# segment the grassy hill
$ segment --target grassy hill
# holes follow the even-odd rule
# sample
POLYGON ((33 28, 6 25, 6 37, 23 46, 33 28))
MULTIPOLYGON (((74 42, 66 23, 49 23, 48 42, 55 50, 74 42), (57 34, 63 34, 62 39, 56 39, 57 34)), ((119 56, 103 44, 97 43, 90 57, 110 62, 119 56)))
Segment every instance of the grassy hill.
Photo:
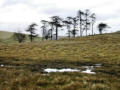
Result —
MULTIPOLYGON (((9 44, 1 46, 1 56, 4 56, 4 52, 5 53, 5 57, 12 57, 20 59, 24 59, 41 60, 62 60, 66 61, 69 60, 74 61, 87 60, 85 61, 93 60, 93 61, 97 59, 97 61, 104 61, 105 59, 109 60, 113 60, 113 62, 116 62, 120 58, 119 54, 120 52, 119 48, 120 40, 120 34, 119 34, 113 33, 115 34, 110 34, 100 35, 84 37, 80 37, 68 39, 61 39, 57 41, 49 41, 38 43, 32 43, 14 44, 9 44), (6 46, 7 50, 7 53, 4 50, 2 53, 2 49, 3 51, 6 46), (11 49, 15 48, 14 49, 14 50, 11 49), (8 53, 8 56, 7 54, 8 53)), ((119 61, 118 62, 119 64, 119 61)))
POLYGON ((80 37, 68 39, 66 38, 55 41, 51 41, 31 43, 13 44, 5 44, 0 45, 0 63, 6 65, 6 67, 4 67, 0 68, 0 72, 4 72, 0 74, 0 81, 1 82, 3 83, 1 84, 0 84, 0 88, 3 89, 6 87, 6 89, 8 89, 12 88, 16 90, 17 89, 29 89, 34 90, 32 89, 49 90, 119 90, 120 86, 120 78, 119 80, 120 74, 120 34, 118 33, 110 33, 112 34, 96 35, 94 36, 80 37), (94 70, 97 74, 93 75, 85 74, 79 72, 59 73, 52 73, 46 74, 41 71, 45 68, 81 68, 81 66, 86 66, 93 65, 96 64, 102 64, 102 66, 100 67, 95 68, 94 70), (3 76, 6 78, 1 78, 3 76))

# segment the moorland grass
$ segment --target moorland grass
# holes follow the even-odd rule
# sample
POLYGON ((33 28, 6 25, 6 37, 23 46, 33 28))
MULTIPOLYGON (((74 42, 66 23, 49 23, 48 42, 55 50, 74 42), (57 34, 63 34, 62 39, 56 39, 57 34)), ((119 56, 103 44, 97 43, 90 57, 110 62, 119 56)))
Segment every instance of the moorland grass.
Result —
POLYGON ((115 64, 120 64, 120 34, 108 34, 104 35, 100 35, 77 38, 73 38, 69 40, 67 39, 63 39, 56 41, 49 41, 37 43, 31 43, 13 44, 8 44, 0 45, 0 57, 8 58, 15 58, 23 61, 26 60, 34 60, 39 61, 46 60, 50 60, 54 61, 55 60, 72 61, 89 62, 89 61, 96 62, 115 64))
POLYGON ((120 74, 120 34, 118 33, 114 33, 112 34, 96 35, 94 36, 80 37, 68 39, 61 39, 57 41, 47 41, 36 43, 25 43, 19 44, 15 43, 11 44, 1 44, 0 47, 0 64, 3 64, 7 66, 1 67, 0 68, 0 89, 3 90, 119 90, 120 86, 120 78, 119 80, 120 74), (102 67, 97 68, 94 70, 97 74, 93 75, 80 73, 81 72, 61 73, 53 73, 47 74, 40 71, 37 69, 51 67, 57 68, 68 67, 73 67, 78 68, 82 65, 86 65, 99 64, 97 63, 102 63, 102 67), (22 68, 18 68, 18 66, 23 66, 22 68), (16 66, 14 67, 9 67, 11 66, 16 66))

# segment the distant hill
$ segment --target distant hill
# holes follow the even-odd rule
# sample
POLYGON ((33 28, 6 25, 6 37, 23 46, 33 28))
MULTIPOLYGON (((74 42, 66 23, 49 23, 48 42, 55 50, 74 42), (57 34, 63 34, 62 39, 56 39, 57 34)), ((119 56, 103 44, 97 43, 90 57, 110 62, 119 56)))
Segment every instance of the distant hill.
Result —
MULTIPOLYGON (((16 43, 18 42, 14 40, 13 37, 14 32, 1 31, 0 32, 0 43, 16 43)), ((42 38, 38 37, 33 40, 38 42, 42 40, 40 39, 42 38)), ((25 42, 29 42, 29 38, 27 34, 26 37, 27 37, 25 42)))
POLYGON ((120 30, 119 30, 116 32, 114 33, 119 33, 120 35, 120 30))
POLYGON ((13 32, 1 31, 0 32, 0 39, 7 39, 11 37, 12 37, 13 33, 13 32))

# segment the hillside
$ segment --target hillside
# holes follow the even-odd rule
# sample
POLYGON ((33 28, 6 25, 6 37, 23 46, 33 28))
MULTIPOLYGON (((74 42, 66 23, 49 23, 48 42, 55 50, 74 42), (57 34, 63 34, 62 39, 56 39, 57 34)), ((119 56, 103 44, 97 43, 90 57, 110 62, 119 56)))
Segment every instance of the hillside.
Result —
POLYGON ((0 47, 0 64, 6 65, 0 68, 0 72, 4 72, 0 74, 0 75, 6 77, 4 78, 0 78, 0 81, 4 83, 6 80, 6 84, 1 84, 0 89, 5 89, 3 87, 11 87, 15 86, 14 89, 30 89, 32 90, 37 88, 39 90, 92 90, 119 90, 120 86, 120 78, 119 80, 120 74, 120 34, 118 33, 110 33, 112 34, 96 35, 94 36, 80 37, 68 39, 66 38, 55 41, 56 40, 50 41, 38 42, 34 43, 10 44, 1 44, 0 47), (57 69, 66 68, 75 68, 80 69, 83 67, 92 66, 97 65, 102 65, 93 69, 93 71, 97 73, 95 74, 86 74, 78 72, 70 72, 48 73, 44 73, 43 70, 47 68, 59 68, 57 69))

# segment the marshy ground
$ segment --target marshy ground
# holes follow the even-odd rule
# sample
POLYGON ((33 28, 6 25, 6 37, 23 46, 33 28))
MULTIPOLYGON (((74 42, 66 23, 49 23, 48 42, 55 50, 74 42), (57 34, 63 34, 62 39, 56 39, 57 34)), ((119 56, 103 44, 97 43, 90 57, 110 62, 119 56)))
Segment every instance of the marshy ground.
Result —
POLYGON ((120 34, 118 33, 114 33, 112 34, 108 34, 92 36, 77 38, 65 39, 61 39, 57 41, 46 41, 38 43, 34 43, 12 44, 1 44, 0 47, 0 65, 5 65, 0 67, 0 89, 3 90, 119 90, 120 88, 120 38, 120 34), (66 68, 76 68, 81 69, 82 66, 94 66, 97 64, 101 64, 101 67, 95 67, 93 71, 97 73, 95 74, 89 74, 78 72, 69 72, 45 73, 42 71, 46 68, 55 68, 59 69, 66 68))

